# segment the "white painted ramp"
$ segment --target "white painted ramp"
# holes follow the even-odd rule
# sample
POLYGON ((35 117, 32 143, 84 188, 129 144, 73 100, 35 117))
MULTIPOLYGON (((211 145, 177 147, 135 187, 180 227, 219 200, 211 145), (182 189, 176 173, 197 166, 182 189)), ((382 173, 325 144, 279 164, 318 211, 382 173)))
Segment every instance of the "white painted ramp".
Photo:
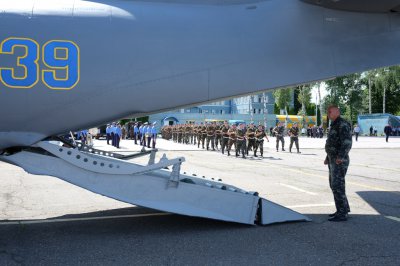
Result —
POLYGON ((1 156, 0 159, 19 166, 33 174, 53 176, 93 192, 121 201, 141 206, 168 212, 185 215, 253 225, 257 223, 262 224, 267 224, 291 221, 309 221, 310 219, 296 212, 261 198, 255 192, 248 192, 234 186, 213 180, 180 174, 180 164, 186 160, 181 158, 169 160, 163 157, 158 163, 154 163, 154 153, 149 160, 149 164, 145 166, 99 154, 82 151, 77 148, 69 148, 53 142, 43 141, 37 144, 38 148, 32 150, 28 149, 11 154, 1 156), (165 170, 167 165, 173 170, 165 170))

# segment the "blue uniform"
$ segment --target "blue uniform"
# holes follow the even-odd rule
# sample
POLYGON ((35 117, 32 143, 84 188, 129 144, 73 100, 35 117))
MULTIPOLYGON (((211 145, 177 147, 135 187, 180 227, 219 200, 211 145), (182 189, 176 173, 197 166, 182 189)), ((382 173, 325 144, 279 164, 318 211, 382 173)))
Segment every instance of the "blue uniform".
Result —
POLYGON ((155 125, 153 125, 151 129, 152 146, 153 149, 155 149, 157 134, 157 130, 155 125))
POLYGON ((146 138, 147 126, 143 126, 141 129, 141 144, 142 146, 146 146, 146 138))
POLYGON ((116 126, 118 127, 115 127, 115 134, 114 132, 115 140, 115 147, 118 148, 119 148, 119 145, 122 134, 122 130, 120 126, 116 126))
POLYGON ((107 145, 109 145, 109 141, 111 138, 111 126, 107 126, 106 129, 106 135, 107 145))
POLYGON ((110 133, 112 142, 112 146, 113 146, 117 145, 115 143, 115 134, 116 126, 114 125, 113 124, 110 128, 110 133))
POLYGON ((134 128, 134 143, 137 144, 137 140, 139 133, 139 129, 137 125, 135 125, 134 128))
POLYGON ((149 125, 146 130, 147 140, 147 147, 150 148, 150 144, 152 137, 152 129, 149 125))

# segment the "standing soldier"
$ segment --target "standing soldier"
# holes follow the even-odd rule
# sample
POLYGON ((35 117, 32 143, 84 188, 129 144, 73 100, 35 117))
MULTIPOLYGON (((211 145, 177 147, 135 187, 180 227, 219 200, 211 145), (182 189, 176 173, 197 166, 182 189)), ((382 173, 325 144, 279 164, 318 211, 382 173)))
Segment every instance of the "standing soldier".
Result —
POLYGON ((277 153, 279 150, 279 141, 281 141, 282 145, 282 151, 285 151, 284 146, 284 136, 283 138, 285 128, 282 122, 279 122, 277 126, 274 128, 273 132, 275 133, 276 139, 276 147, 277 153))
POLYGON ((173 125, 172 130, 172 137, 174 142, 177 142, 177 125, 173 125))
POLYGON ((236 133, 237 129, 236 124, 233 124, 232 127, 229 128, 228 133, 229 137, 228 146, 227 152, 228 150, 228 156, 230 156, 230 151, 233 144, 234 146, 235 152, 237 149, 237 138, 236 133))
MULTIPOLYGON (((227 121, 224 121, 224 126, 223 124, 220 130, 221 130, 221 146, 222 154, 224 154, 225 147, 226 148, 228 148, 229 135, 228 130, 229 132, 229 125, 227 121)), ((228 152, 229 154, 229 149, 228 152)))
POLYGON ((177 129, 178 143, 182 143, 183 129, 183 125, 177 125, 177 129))
POLYGON ((193 144, 196 145, 197 143, 198 135, 198 131, 197 133, 198 129, 198 125, 194 124, 193 127, 193 134, 192 132, 193 136, 193 144))
POLYGON ((152 126, 149 124, 147 128, 146 134, 147 140, 147 147, 150 148, 152 137, 152 126))
POLYGON ((152 145, 152 149, 155 149, 156 141, 157 137, 157 133, 156 124, 158 122, 153 122, 151 129, 151 133, 152 145))
POLYGON ((296 123, 294 123, 292 127, 288 132, 290 137, 290 142, 289 151, 291 154, 292 145, 293 147, 293 142, 295 143, 297 151, 297 153, 302 153, 299 150, 299 144, 298 139, 299 131, 298 124, 296 123))
POLYGON ((119 124, 117 124, 114 135, 115 141, 114 141, 116 149, 117 148, 119 148, 119 144, 122 136, 122 132, 121 125, 119 124))
POLYGON ((220 142, 221 145, 222 147, 222 140, 221 142, 222 134, 221 130, 223 126, 221 123, 219 123, 216 125, 215 132, 215 147, 218 151, 218 146, 220 142))
POLYGON ((213 151, 215 151, 215 145, 214 141, 215 137, 215 122, 213 122, 209 124, 206 129, 207 133, 207 138, 206 147, 208 151, 209 149, 209 145, 211 141, 211 146, 213 151))
POLYGON ((202 128, 203 124, 201 121, 200 125, 197 126, 197 138, 198 142, 197 145, 198 143, 198 148, 200 147, 202 135, 202 128))
POLYGON ((255 138, 255 134, 256 128, 255 130, 254 124, 255 123, 251 122, 249 127, 248 128, 246 132, 247 144, 246 154, 248 155, 249 154, 249 150, 251 149, 255 151, 256 147, 255 138))
POLYGON ((114 138, 116 127, 115 123, 112 123, 112 125, 110 129, 110 133, 112 144, 112 146, 115 146, 115 138, 114 138))
POLYGON ((187 123, 185 127, 185 142, 183 143, 188 144, 189 144, 190 140, 191 132, 191 127, 190 123, 187 123))
POLYGON ((256 144, 254 152, 254 157, 257 157, 257 153, 258 147, 260 150, 260 154, 262 158, 263 156, 263 151, 264 137, 266 138, 269 143, 269 140, 264 128, 263 127, 262 125, 259 125, 257 130, 255 132, 256 144))
POLYGON ((189 143, 192 144, 193 144, 194 134, 194 124, 190 123, 189 139, 189 143))
POLYGON ((333 221, 338 222, 347 220, 347 216, 350 211, 350 209, 345 192, 345 177, 349 164, 349 152, 352 146, 352 141, 351 126, 347 121, 340 117, 340 109, 336 106, 329 106, 327 112, 328 118, 332 121, 326 142, 325 149, 327 156, 324 162, 325 165, 328 165, 329 171, 329 175, 330 187, 333 193, 336 208, 336 212, 330 215, 329 221, 333 221))
POLYGON ((135 123, 134 126, 133 130, 134 138, 134 144, 137 145, 137 141, 139 133, 139 130, 138 123, 135 123))
POLYGON ((204 144, 207 134, 207 129, 206 125, 203 125, 201 129, 201 142, 203 150, 205 148, 204 144))
POLYGON ((239 127, 236 132, 237 138, 237 143, 236 156, 237 158, 240 154, 241 151, 242 155, 242 158, 247 158, 245 157, 246 149, 246 131, 242 122, 239 126, 239 127))
POLYGON ((109 141, 111 138, 111 128, 110 124, 107 124, 106 131, 106 135, 107 145, 109 145, 109 141))

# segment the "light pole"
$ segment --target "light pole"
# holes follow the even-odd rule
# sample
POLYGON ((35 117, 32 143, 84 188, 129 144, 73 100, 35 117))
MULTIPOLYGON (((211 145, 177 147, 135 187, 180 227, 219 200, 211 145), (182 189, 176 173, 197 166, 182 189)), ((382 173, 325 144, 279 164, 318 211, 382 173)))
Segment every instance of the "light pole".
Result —
POLYGON ((384 87, 383 98, 383 113, 385 113, 385 100, 386 96, 385 98, 386 94, 386 85, 382 86, 384 87))
POLYGON ((372 99, 371 94, 371 78, 369 75, 368 79, 369 95, 369 114, 372 114, 372 110, 371 97, 372 99))

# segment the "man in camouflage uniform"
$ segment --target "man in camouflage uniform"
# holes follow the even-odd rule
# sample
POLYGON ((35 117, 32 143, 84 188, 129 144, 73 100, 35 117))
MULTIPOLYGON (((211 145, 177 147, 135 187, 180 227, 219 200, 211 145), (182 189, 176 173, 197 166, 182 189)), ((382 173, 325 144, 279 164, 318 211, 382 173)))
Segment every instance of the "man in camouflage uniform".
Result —
POLYGON ((198 126, 195 124, 193 124, 192 135, 193 141, 193 145, 196 145, 197 143, 197 130, 198 126))
MULTIPOLYGON (((203 124, 201 127, 201 132, 200 130, 201 136, 201 144, 203 149, 205 148, 204 144, 207 134, 207 129, 206 125, 203 124)), ((200 145, 200 142, 199 143, 200 145)))
POLYGON ((263 156, 263 151, 264 137, 266 138, 269 143, 269 140, 264 128, 263 127, 262 125, 259 125, 257 130, 255 132, 256 145, 254 151, 254 157, 258 157, 257 154, 258 147, 260 150, 260 154, 262 158, 263 156))
POLYGON ((189 144, 191 132, 191 126, 188 122, 185 126, 184 130, 185 132, 185 139, 184 144, 189 144))
POLYGON ((245 157, 246 149, 246 131, 244 125, 245 124, 240 124, 239 127, 236 132, 237 138, 237 142, 236 157, 238 157, 241 151, 242 155, 242 158, 247 158, 245 157))
POLYGON ((290 137, 290 142, 289 151, 291 154, 292 145, 293 147, 293 142, 295 143, 297 151, 297 153, 302 153, 299 150, 299 144, 298 139, 299 131, 298 124, 296 123, 294 123, 292 127, 292 128, 289 129, 288 133, 290 137))
POLYGON ((282 145, 282 151, 285 151, 284 146, 284 133, 285 127, 282 122, 279 122, 277 126, 273 129, 274 134, 275 132, 276 140, 276 147, 277 153, 279 150, 279 141, 281 141, 282 145))
POLYGON ((207 133, 207 136, 206 149, 209 150, 209 145, 211 141, 211 146, 213 151, 215 151, 215 142, 214 144, 215 136, 215 122, 213 122, 209 124, 206 129, 207 133))
POLYGON ((224 121, 224 123, 221 127, 221 135, 222 133, 221 140, 221 146, 222 154, 224 154, 225 148, 229 147, 228 146, 229 136, 228 130, 229 132, 229 126, 227 121, 224 121))
POLYGON ((230 156, 230 151, 233 144, 234 146, 235 152, 237 149, 237 140, 236 131, 237 129, 236 124, 234 124, 229 128, 228 132, 229 138, 227 152, 228 150, 228 156, 230 156))
POLYGON ((336 212, 330 215, 329 221, 346 221, 348 213, 350 212, 350 208, 348 202, 345 192, 345 177, 349 164, 349 156, 348 154, 352 146, 352 141, 351 126, 347 121, 340 117, 340 109, 336 106, 330 106, 327 111, 328 118, 331 120, 330 130, 326 141, 325 150, 327 154, 324 164, 329 166, 329 179, 330 187, 333 193, 336 208, 336 212))
POLYGON ((256 149, 255 134, 256 129, 253 122, 251 122, 246 132, 247 145, 246 154, 249 155, 249 150, 253 150, 254 151, 256 149))
POLYGON ((222 139, 222 134, 221 130, 223 126, 220 122, 217 125, 216 123, 215 134, 215 147, 218 151, 218 146, 220 142, 221 145, 222 147, 222 142, 221 137, 222 139))

